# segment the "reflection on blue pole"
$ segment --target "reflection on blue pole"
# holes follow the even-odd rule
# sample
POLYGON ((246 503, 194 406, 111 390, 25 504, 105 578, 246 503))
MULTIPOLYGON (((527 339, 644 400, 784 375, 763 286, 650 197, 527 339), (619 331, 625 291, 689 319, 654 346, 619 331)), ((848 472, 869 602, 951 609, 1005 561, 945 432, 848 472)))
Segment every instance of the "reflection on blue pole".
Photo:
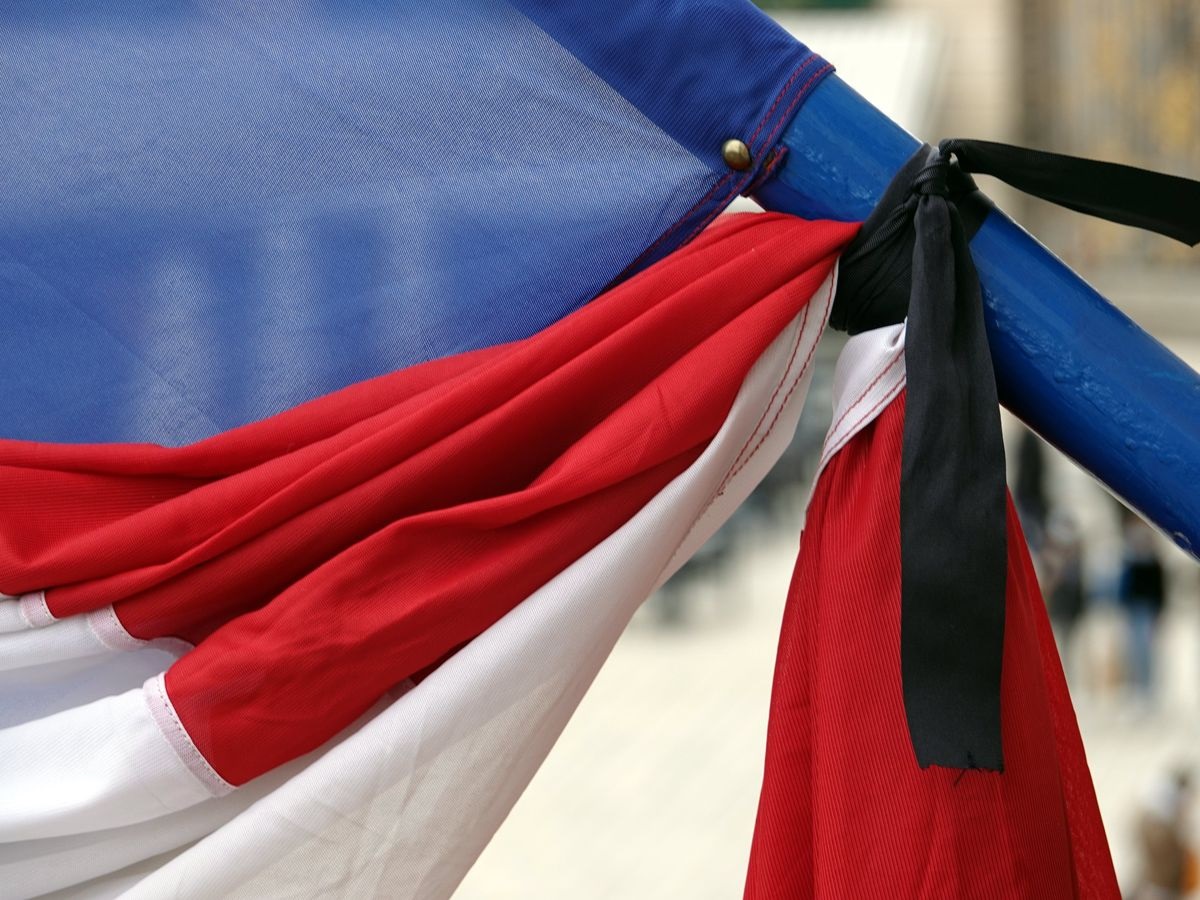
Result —
MULTIPOLYGON (((1001 402, 1042 436, 1090 472, 1194 556, 1200 559, 1200 376, 1110 303, 1003 213, 992 211, 971 243, 984 295, 988 332, 1001 402)), ((779 173, 755 195, 765 207, 811 218, 864 220, 899 166, 913 153, 919 143, 836 77, 828 78, 807 100, 783 138, 790 152, 779 173)))

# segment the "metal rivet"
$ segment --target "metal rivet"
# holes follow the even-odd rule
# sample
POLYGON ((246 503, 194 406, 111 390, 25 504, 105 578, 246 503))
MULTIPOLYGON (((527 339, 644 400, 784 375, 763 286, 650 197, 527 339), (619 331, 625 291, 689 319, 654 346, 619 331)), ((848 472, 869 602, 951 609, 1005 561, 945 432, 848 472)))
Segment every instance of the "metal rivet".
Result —
POLYGON ((730 168, 739 171, 744 171, 750 168, 752 161, 750 151, 746 143, 738 139, 728 139, 722 145, 722 155, 725 162, 730 168))

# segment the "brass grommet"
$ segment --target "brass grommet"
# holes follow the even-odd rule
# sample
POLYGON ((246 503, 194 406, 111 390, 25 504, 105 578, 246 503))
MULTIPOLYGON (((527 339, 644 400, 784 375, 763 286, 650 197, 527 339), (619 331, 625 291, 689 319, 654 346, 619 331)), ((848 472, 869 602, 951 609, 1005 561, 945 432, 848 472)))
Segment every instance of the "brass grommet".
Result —
POLYGON ((752 161, 750 151, 746 143, 738 139, 728 139, 722 145, 722 156, 726 164, 732 169, 739 171, 745 171, 751 167, 752 161))

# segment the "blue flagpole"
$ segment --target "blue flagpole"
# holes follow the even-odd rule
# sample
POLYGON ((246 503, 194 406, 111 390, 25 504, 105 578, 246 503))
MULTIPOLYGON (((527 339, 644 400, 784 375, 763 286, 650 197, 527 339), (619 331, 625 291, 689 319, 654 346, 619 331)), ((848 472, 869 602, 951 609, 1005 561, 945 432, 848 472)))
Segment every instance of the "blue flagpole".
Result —
MULTIPOLYGON (((989 214, 971 243, 983 291, 988 333, 1001 403, 1156 525, 1194 557, 1200 559, 1200 376, 1109 302, 998 209, 989 214)), ((835 76, 826 79, 806 101, 782 138, 789 152, 778 173, 755 194, 764 207, 812 218, 864 220, 899 166, 917 149, 918 142, 835 76)))

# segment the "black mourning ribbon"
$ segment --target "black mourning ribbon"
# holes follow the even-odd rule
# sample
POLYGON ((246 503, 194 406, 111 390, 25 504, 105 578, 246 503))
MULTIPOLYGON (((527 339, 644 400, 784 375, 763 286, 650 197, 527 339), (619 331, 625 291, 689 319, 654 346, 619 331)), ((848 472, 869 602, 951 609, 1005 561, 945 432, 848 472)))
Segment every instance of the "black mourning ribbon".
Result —
POLYGON ((903 694, 910 737, 919 765, 1003 771, 1000 698, 1007 562, 1005 465, 996 387, 984 321, 981 290, 968 242, 991 208, 967 172, 992 175, 1023 191, 1077 211, 1164 234, 1193 246, 1200 241, 1200 182, 1130 167, 987 142, 957 139, 923 147, 903 166, 843 256, 830 325, 851 334, 907 320, 906 337, 907 400, 902 446, 900 497, 902 582, 901 613, 901 665, 903 694))

